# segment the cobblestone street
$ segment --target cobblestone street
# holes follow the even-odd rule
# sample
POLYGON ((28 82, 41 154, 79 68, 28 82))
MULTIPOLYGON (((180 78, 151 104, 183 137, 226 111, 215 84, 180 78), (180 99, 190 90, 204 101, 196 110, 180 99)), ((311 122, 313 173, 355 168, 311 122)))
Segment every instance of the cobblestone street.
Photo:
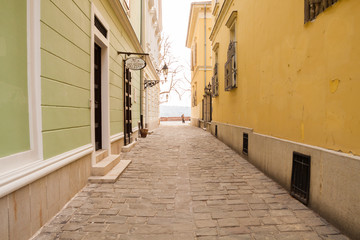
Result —
POLYGON ((34 239, 147 239, 162 240, 179 239, 183 240, 192 239, 305 239, 313 240, 320 239, 348 239, 323 219, 290 196, 286 191, 209 133, 198 128, 183 125, 181 126, 162 126, 146 138, 142 139, 130 152, 122 155, 122 159, 132 160, 132 162, 115 184, 89 184, 71 200, 69 204, 50 222, 44 226, 42 230, 34 239))

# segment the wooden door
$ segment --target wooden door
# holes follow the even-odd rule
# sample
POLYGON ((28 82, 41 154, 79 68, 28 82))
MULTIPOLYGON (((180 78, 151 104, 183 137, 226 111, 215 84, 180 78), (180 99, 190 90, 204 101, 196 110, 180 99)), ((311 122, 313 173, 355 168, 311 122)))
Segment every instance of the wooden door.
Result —
POLYGON ((94 60, 94 90, 95 100, 94 104, 95 110, 95 150, 98 150, 102 148, 102 115, 101 110, 102 112, 101 105, 101 47, 96 44, 95 43, 94 60))
POLYGON ((124 85, 124 145, 128 145, 131 141, 132 125, 132 112, 131 107, 132 103, 131 94, 131 73, 129 69, 124 66, 125 70, 124 85))

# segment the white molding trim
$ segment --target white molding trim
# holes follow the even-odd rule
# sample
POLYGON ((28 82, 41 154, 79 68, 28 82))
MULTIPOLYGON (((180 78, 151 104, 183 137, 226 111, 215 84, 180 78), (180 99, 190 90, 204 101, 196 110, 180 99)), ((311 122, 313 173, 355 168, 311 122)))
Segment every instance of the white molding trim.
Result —
POLYGON ((240 126, 231 124, 223 123, 214 121, 210 122, 214 124, 214 125, 218 124, 219 125, 223 125, 232 127, 241 128, 250 132, 253 132, 253 128, 247 128, 249 127, 240 126))
POLYGON ((333 150, 320 147, 313 145, 306 144, 289 140, 276 137, 259 133, 255 132, 254 132, 253 128, 251 128, 235 125, 212 121, 213 124, 223 125, 231 127, 240 128, 248 131, 254 135, 261 136, 259 137, 269 138, 275 140, 292 144, 304 147, 329 153, 343 157, 347 157, 356 160, 360 161, 360 156, 355 155, 347 153, 340 152, 333 150))
POLYGON ((28 78, 29 104, 29 113, 30 135, 31 148, 35 153, 37 159, 43 159, 42 126, 41 96, 41 49, 41 40, 40 17, 40 0, 28 0, 28 18, 27 16, 28 28, 27 26, 28 32, 27 34, 28 38, 28 78))
POLYGON ((29 184, 59 169, 93 152, 93 147, 91 143, 86 145, 78 148, 67 152, 46 160, 41 160, 28 164, 21 168, 16 169, 15 171, 9 172, 1 176, 0 177, 0 198, 1 198, 15 191, 20 188, 29 184))
POLYGON ((302 143, 280 138, 262 134, 258 133, 252 133, 255 135, 268 138, 275 140, 292 144, 297 145, 319 151, 325 152, 343 157, 345 157, 350 158, 355 160, 360 161, 360 156, 355 155, 348 153, 340 152, 333 150, 320 147, 314 145, 310 145, 302 143))
POLYGON ((40 46, 41 42, 40 23, 40 0, 27 0, 27 68, 28 101, 29 131, 30 150, 13 154, 12 155, 0 158, 1 169, 0 174, 8 171, 12 169, 16 169, 21 166, 23 166, 43 158, 42 139, 42 133, 41 94, 41 80, 40 76, 41 72, 41 54, 40 46))
POLYGON ((112 143, 121 139, 124 138, 124 133, 122 132, 111 136, 110 138, 110 142, 112 143))
POLYGON ((139 130, 138 127, 133 127, 135 128, 132 128, 133 133, 139 130))
MULTIPOLYGON (((102 109, 102 149, 111 150, 110 127, 110 99, 109 76, 109 58, 110 52, 109 46, 110 30, 109 25, 98 9, 96 7, 94 3, 91 3, 91 67, 90 71, 91 81, 90 87, 91 87, 91 141, 94 147, 95 145, 95 120, 94 113, 95 115, 94 102, 95 95, 94 92, 94 43, 98 44, 101 48, 101 85, 101 93, 102 101, 101 99, 102 109), (96 16, 106 29, 108 32, 106 39, 95 26, 94 23, 94 17, 96 16)), ((95 155, 93 153, 92 160, 92 164, 96 164, 95 155)))

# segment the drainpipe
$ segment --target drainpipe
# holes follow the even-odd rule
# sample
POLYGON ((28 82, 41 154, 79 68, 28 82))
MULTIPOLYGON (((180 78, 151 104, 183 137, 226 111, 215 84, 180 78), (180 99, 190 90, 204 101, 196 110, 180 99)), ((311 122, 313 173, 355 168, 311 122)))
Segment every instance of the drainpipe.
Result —
POLYGON ((206 66, 206 6, 208 5, 204 4, 204 85, 205 83, 204 89, 205 89, 207 85, 206 84, 206 69, 207 71, 206 66))
MULTIPOLYGON (((143 74, 144 74, 143 70, 141 70, 140 75, 140 127, 143 128, 143 113, 142 104, 144 91, 143 90, 144 83, 143 78, 143 74)), ((140 45, 143 47, 141 48, 145 47, 143 45, 143 0, 141 0, 140 3, 140 8, 141 12, 140 17, 140 45)), ((147 56, 143 57, 146 58, 146 57, 147 56)))

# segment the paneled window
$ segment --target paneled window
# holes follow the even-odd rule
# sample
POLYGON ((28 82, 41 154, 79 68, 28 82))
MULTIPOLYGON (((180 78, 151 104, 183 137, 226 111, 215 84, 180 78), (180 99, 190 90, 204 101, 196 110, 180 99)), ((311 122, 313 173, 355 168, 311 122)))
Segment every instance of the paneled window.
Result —
POLYGON ((212 84, 212 96, 215 97, 219 95, 219 87, 218 70, 218 63, 215 63, 213 71, 212 84))
POLYGON ((224 83, 225 91, 229 91, 232 89, 237 87, 237 68, 236 47, 236 27, 237 11, 233 11, 230 16, 226 24, 226 25, 229 29, 230 37, 230 41, 227 52, 227 60, 225 64, 225 76, 224 83))
POLYGON ((196 43, 192 46, 191 59, 191 68, 192 72, 194 70, 196 65, 197 65, 197 43, 196 43))
POLYGON ((196 82, 193 86, 192 95, 192 104, 193 108, 195 106, 197 106, 197 84, 196 82))
POLYGON ((2 36, 0 36, 0 63, 1 67, 0 76, 0 107, 1 113, 0 136, 0 186, 1 184, 1 175, 9 171, 13 171, 42 158, 41 118, 40 95, 40 9, 40 1, 3 1, 0 8, 0 27, 2 30, 2 36))
POLYGON ((229 91, 232 89, 237 87, 237 73, 236 54, 236 42, 231 41, 228 47, 227 57, 227 61, 225 64, 225 91, 229 91))
POLYGON ((304 11, 305 9, 304 18, 304 23, 306 23, 313 20, 321 13, 326 9, 331 6, 339 0, 305 0, 305 6, 304 11))
POLYGON ((216 43, 213 48, 213 50, 215 57, 215 62, 213 70, 212 85, 212 96, 215 97, 219 95, 219 86, 218 69, 218 65, 219 67, 218 60, 219 43, 216 43))

